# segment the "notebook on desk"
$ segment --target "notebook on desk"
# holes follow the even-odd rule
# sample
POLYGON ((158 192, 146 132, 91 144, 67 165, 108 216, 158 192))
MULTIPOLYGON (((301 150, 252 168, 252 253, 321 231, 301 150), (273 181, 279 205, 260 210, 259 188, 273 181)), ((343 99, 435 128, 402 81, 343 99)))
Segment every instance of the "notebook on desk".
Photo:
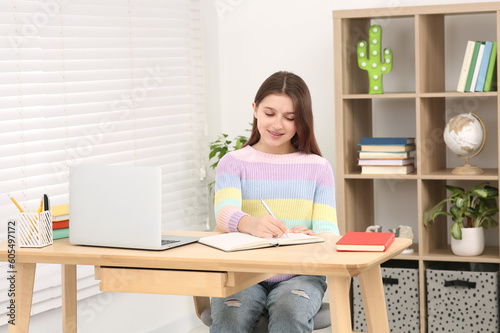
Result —
POLYGON ((71 244, 153 250, 163 250, 195 242, 199 239, 197 237, 181 236, 162 235, 161 210, 161 169, 157 167, 131 166, 97 166, 83 165, 70 168, 70 211, 69 240, 71 244))

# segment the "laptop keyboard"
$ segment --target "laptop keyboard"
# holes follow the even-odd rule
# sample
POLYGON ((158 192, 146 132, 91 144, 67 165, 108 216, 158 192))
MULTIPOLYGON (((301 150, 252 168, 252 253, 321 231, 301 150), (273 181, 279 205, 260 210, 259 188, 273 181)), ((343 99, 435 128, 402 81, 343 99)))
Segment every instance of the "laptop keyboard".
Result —
POLYGON ((166 245, 174 243, 181 242, 178 240, 174 240, 162 239, 161 245, 164 246, 162 245, 166 245))

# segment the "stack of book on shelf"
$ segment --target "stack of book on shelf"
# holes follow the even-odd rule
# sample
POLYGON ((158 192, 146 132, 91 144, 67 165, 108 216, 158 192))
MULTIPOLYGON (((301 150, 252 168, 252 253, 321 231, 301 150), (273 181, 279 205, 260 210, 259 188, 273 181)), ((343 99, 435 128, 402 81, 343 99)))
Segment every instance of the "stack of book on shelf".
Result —
POLYGON ((414 172, 414 158, 412 153, 415 149, 415 139, 403 137, 363 137, 360 141, 360 146, 358 162, 358 166, 361 166, 361 174, 408 174, 414 172))
POLYGON ((69 237, 69 204, 62 204, 64 205, 51 206, 52 217, 53 221, 53 240, 69 237))
POLYGON ((482 92, 497 91, 496 63, 497 53, 497 42, 483 41, 468 41, 465 53, 457 87, 457 92, 482 92))

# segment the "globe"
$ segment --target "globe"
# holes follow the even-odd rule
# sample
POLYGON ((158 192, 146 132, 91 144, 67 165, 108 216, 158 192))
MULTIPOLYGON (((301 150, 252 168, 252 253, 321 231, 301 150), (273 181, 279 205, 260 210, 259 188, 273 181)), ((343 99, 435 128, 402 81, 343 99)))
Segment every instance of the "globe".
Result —
POLYGON ((460 157, 466 158, 466 165, 453 169, 452 173, 457 174, 481 174, 482 170, 475 166, 470 166, 468 159, 479 154, 483 148, 486 140, 486 129, 483 122, 480 117, 473 113, 469 112, 455 116, 446 124, 443 135, 445 143, 449 149, 460 157))

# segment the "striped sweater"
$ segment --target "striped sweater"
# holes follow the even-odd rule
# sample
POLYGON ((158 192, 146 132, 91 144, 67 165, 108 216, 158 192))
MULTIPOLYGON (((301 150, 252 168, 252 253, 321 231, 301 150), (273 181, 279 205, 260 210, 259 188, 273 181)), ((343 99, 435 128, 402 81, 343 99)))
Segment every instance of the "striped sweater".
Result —
MULTIPOLYGON (((239 220, 246 215, 257 217, 268 214, 260 201, 262 197, 278 220, 284 221, 288 229, 297 226, 304 226, 318 233, 327 231, 339 234, 336 216, 335 199, 335 189, 332 169, 327 160, 317 155, 299 152, 288 154, 279 155, 264 153, 249 146, 227 154, 219 161, 216 174, 215 197, 215 213, 218 227, 227 232, 237 232, 239 220)), ((281 275, 270 279, 274 281, 286 280, 285 276, 281 275)))

